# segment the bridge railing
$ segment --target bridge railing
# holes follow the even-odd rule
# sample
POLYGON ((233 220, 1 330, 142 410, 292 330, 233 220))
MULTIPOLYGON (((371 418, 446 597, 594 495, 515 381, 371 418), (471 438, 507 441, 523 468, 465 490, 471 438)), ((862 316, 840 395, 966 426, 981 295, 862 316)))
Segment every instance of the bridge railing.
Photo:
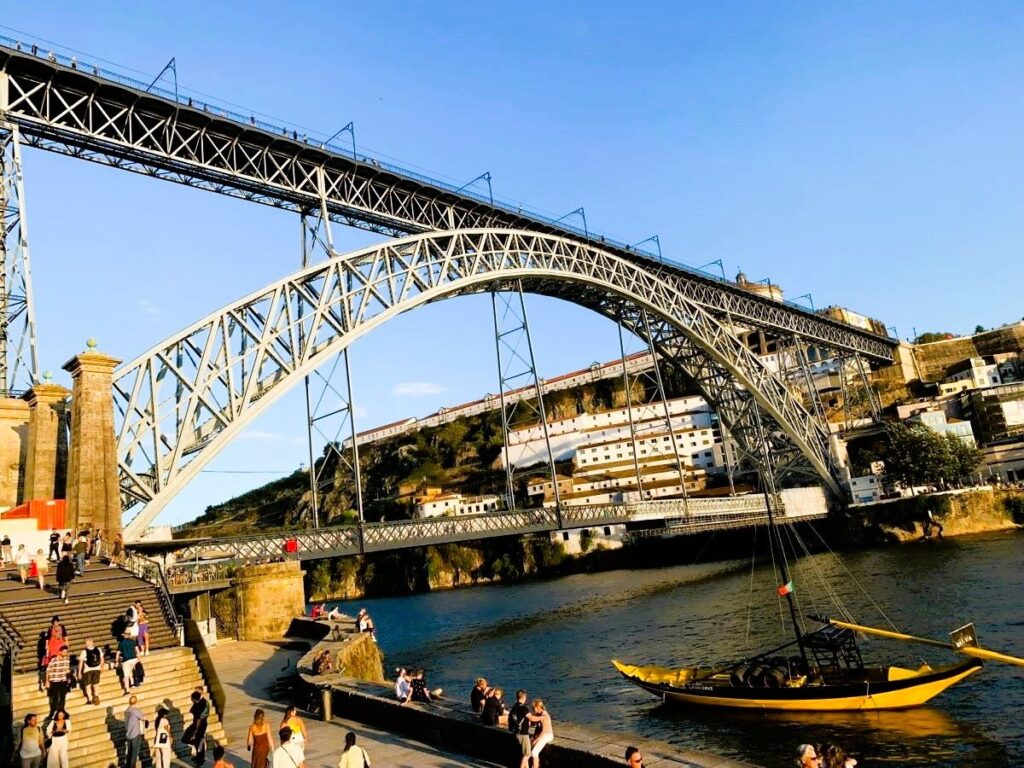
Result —
MULTIPOLYGON (((180 91, 145 82, 107 67, 102 67, 60 51, 58 46, 48 45, 41 46, 0 34, 0 46, 68 67, 171 102, 225 119, 245 127, 306 144, 447 192, 482 203, 556 230, 566 232, 589 241, 629 252, 654 263, 666 263, 707 280, 735 287, 734 283, 703 268, 694 267, 664 256, 659 252, 651 251, 574 224, 559 216, 538 212, 520 202, 487 193, 419 171, 414 171, 371 154, 357 152, 355 147, 328 142, 333 137, 305 128, 291 127, 266 121, 253 113, 245 114, 180 91)), ((789 300, 782 300, 784 304, 806 313, 809 308, 789 300)))

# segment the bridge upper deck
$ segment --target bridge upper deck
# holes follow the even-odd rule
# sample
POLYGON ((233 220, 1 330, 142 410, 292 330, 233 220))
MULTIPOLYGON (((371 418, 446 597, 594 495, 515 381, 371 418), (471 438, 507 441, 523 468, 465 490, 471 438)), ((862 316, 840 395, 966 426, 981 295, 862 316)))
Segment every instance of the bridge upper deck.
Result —
POLYGON ((728 315, 736 321, 884 361, 890 361, 897 342, 811 312, 791 302, 778 302, 749 292, 715 276, 666 260, 655 254, 477 192, 445 183, 320 139, 171 92, 56 54, 19 47, 14 40, 0 37, 0 116, 18 125, 30 145, 281 208, 303 212, 319 210, 323 203, 332 220, 393 235, 431 231, 490 227, 537 231, 584 241, 672 278, 684 294, 710 311, 728 315))

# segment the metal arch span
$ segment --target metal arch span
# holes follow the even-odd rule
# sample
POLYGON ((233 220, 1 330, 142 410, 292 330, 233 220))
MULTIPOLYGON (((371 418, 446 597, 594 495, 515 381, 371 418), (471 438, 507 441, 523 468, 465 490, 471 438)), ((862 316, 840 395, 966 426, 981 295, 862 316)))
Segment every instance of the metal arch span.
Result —
POLYGON ((118 369, 114 377, 114 397, 118 428, 118 457, 123 509, 142 508, 124 529, 127 541, 139 536, 170 499, 206 465, 242 428, 308 374, 364 334, 393 317, 425 303, 462 294, 501 289, 521 280, 524 290, 535 290, 591 307, 594 293, 645 310, 688 340, 735 384, 747 391, 784 432, 833 491, 839 492, 831 471, 827 432, 779 379, 707 309, 679 291, 670 277, 579 241, 547 234, 497 229, 482 229, 420 234, 342 255, 298 272, 222 308, 118 369))

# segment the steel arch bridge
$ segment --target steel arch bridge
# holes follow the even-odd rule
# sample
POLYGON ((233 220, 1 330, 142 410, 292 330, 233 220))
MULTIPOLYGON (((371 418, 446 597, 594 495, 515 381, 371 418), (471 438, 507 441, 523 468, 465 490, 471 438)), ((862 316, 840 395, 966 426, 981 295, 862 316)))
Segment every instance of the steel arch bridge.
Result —
POLYGON ((672 270, 641 264, 588 243, 551 234, 504 229, 471 229, 420 234, 387 242, 333 258, 290 275, 211 314, 115 371, 114 396, 118 430, 118 457, 123 510, 135 514, 124 530, 129 541, 140 535, 174 495, 198 473, 239 431, 303 378, 366 333, 399 314, 434 301, 465 294, 517 289, 563 299, 605 315, 639 335, 698 385, 743 451, 757 457, 769 451, 782 470, 802 467, 819 476, 832 491, 839 494, 825 426, 803 406, 802 401, 733 334, 723 316, 691 296, 672 270))

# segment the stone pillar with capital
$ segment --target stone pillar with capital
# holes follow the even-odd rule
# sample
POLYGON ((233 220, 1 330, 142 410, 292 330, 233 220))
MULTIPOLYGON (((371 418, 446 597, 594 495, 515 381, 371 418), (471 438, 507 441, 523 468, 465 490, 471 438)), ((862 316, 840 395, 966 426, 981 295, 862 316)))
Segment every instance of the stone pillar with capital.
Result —
POLYGON ((48 373, 44 381, 37 383, 22 396, 29 406, 29 416, 23 499, 27 501, 34 500, 61 499, 65 497, 67 461, 67 440, 63 425, 70 390, 51 382, 48 373))
POLYGON ((109 541, 122 529, 112 390, 112 373, 120 361, 95 349, 96 341, 89 339, 89 350, 74 357, 62 367, 72 374, 71 435, 68 464, 66 515, 66 526, 70 529, 98 528, 104 530, 104 538, 109 541))

